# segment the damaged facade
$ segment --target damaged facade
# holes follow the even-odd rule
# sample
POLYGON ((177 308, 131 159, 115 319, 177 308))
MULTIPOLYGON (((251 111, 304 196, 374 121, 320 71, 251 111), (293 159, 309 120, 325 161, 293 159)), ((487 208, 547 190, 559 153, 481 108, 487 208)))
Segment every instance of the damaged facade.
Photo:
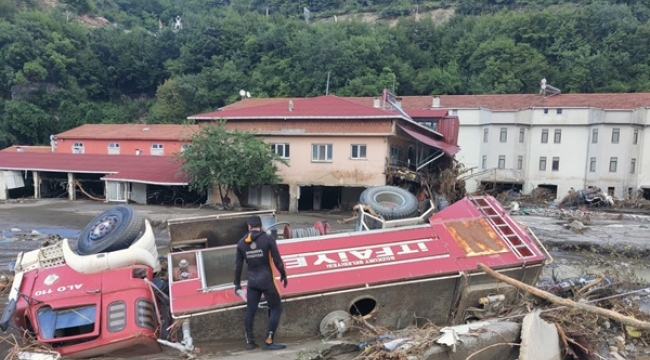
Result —
POLYGON ((282 185, 244 189, 240 201, 243 205, 294 212, 304 210, 350 209, 358 202, 359 196, 366 187, 385 185, 392 181, 391 176, 396 173, 415 177, 416 172, 435 172, 449 165, 458 149, 456 142, 459 118, 447 116, 446 111, 420 111, 411 116, 378 99, 373 106, 362 105, 337 96, 323 96, 312 98, 302 98, 273 102, 262 106, 262 99, 247 99, 214 112, 189 116, 199 123, 225 120, 227 129, 251 132, 261 136, 289 165, 278 167, 282 185), (415 120, 427 123, 428 127, 415 120), (436 129, 444 129, 444 134, 436 129))
MULTIPOLYGON (((599 188, 613 197, 622 198, 642 192, 646 198, 650 198, 650 158, 644 157, 644 144, 650 144, 649 133, 645 130, 649 124, 650 93, 630 93, 626 94, 557 94, 553 95, 527 94, 413 96, 402 97, 402 106, 406 109, 443 108, 461 119, 458 143, 462 149, 456 156, 457 161, 474 170, 466 182, 468 192, 484 187, 495 187, 502 191, 513 189, 529 193, 537 187, 549 189, 560 200, 573 188, 577 190, 589 187, 599 188)), ((371 104, 373 98, 350 98, 360 103, 371 104)))

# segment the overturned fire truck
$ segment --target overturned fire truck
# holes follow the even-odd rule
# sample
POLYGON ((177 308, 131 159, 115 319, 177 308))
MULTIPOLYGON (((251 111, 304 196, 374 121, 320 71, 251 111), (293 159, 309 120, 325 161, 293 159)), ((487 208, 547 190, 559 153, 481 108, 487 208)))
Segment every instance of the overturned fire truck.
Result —
MULTIPOLYGON (((333 233, 324 226, 297 239, 285 225, 284 236, 279 235, 274 211, 258 211, 168 220, 170 243, 165 256, 159 254, 150 224, 125 205, 112 208, 97 216, 82 232, 76 245, 67 240, 33 251, 19 254, 8 304, 0 322, 2 330, 14 325, 53 349, 54 353, 74 358, 102 356, 133 356, 159 352, 161 343, 190 353, 198 341, 243 338, 242 318, 246 301, 234 293, 233 276, 236 243, 246 232, 246 216, 259 214, 266 230, 279 238, 277 242, 291 283, 282 292, 284 312, 278 337, 341 334, 350 326, 352 319, 360 319, 376 326, 399 329, 424 320, 448 326, 488 316, 490 306, 513 303, 519 295, 515 289, 497 281, 476 268, 480 262, 527 284, 535 284, 544 264, 551 258, 532 232, 518 224, 493 197, 466 197, 437 213, 429 201, 418 214, 400 213, 393 216, 379 215, 368 206, 357 206, 356 231, 333 233)), ((376 207, 404 200, 404 196, 385 189, 370 193, 376 207)), ((256 332, 263 333, 264 321, 256 321, 256 332)))

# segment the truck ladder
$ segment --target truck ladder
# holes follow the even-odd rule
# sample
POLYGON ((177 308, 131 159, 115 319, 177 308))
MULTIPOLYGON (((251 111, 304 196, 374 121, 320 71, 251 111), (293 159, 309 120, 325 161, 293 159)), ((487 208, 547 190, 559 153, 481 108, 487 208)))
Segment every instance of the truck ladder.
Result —
POLYGON ((518 257, 523 259, 535 256, 534 252, 514 229, 504 216, 504 212, 499 212, 487 198, 483 197, 470 197, 470 200, 481 212, 497 233, 505 241, 508 246, 518 257))

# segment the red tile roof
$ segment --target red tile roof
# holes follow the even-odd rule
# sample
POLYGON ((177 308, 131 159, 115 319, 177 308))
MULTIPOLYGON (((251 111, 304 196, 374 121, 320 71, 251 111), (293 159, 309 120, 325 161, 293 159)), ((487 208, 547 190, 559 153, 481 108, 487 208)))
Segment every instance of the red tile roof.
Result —
POLYGON ((0 169, 5 170, 39 171, 108 174, 107 179, 151 184, 170 185, 187 185, 187 179, 178 175, 181 164, 176 158, 159 156, 114 155, 82 154, 9 152, 0 156, 0 169))
POLYGON ((395 111, 378 108, 368 105, 331 95, 311 98, 275 99, 248 99, 241 101, 242 106, 228 106, 217 111, 190 116, 189 119, 207 120, 218 119, 234 120, 239 119, 270 119, 295 118, 306 119, 310 118, 323 119, 358 119, 371 118, 375 119, 382 118, 402 118, 402 115, 395 111))
POLYGON ((52 152, 52 148, 49 146, 28 146, 15 145, 8 147, 0 150, 0 151, 13 152, 18 152, 19 149, 22 149, 23 152, 27 152, 34 153, 34 152, 41 153, 47 153, 52 152))
POLYGON ((56 135, 57 139, 104 139, 109 140, 113 139, 128 140, 189 140, 193 134, 199 130, 199 125, 157 124, 151 124, 147 125, 139 124, 86 124, 56 135))
MULTIPOLYGON (((482 108, 494 110, 513 110, 533 108, 557 108, 586 107, 604 109, 634 109, 644 107, 650 107, 650 93, 614 93, 608 94, 600 93, 598 94, 562 94, 544 97, 538 94, 506 94, 484 95, 439 95, 441 108, 450 109, 465 109, 482 108)), ((432 107, 433 101, 433 96, 401 96, 403 109, 424 109, 432 107)), ((355 97, 346 99, 360 104, 369 105, 373 104, 374 97, 355 97)))
POLYGON ((448 115, 448 109, 406 109, 405 112, 414 119, 423 118, 442 118, 448 115))
MULTIPOLYGON (((544 97, 538 94, 504 94, 482 95, 440 95, 440 109, 463 109, 484 108, 494 110, 508 110, 546 107, 554 108, 589 107, 604 109, 634 109, 644 107, 650 107, 650 93, 601 93, 597 94, 562 94, 544 97)), ((281 103, 286 103, 291 99, 285 98, 250 98, 226 106, 222 109, 239 109, 281 103)), ((402 109, 431 109, 433 102, 433 96, 402 96, 402 109)), ((344 97, 345 100, 372 107, 375 97, 344 97)))

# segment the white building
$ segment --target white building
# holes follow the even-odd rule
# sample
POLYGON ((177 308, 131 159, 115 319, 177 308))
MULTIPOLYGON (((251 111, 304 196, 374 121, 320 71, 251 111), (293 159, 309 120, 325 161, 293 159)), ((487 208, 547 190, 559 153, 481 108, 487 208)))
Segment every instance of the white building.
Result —
POLYGON ((589 186, 598 187, 620 198, 644 188, 646 197, 650 197, 650 131, 646 130, 650 124, 650 93, 630 93, 626 94, 558 94, 542 96, 538 94, 402 96, 402 105, 404 109, 445 108, 453 115, 458 115, 460 122, 459 145, 461 149, 455 158, 473 171, 467 181, 468 191, 473 191, 483 184, 492 184, 504 189, 516 188, 528 193, 537 187, 544 187, 556 192, 559 199, 572 188, 579 189, 589 186))

